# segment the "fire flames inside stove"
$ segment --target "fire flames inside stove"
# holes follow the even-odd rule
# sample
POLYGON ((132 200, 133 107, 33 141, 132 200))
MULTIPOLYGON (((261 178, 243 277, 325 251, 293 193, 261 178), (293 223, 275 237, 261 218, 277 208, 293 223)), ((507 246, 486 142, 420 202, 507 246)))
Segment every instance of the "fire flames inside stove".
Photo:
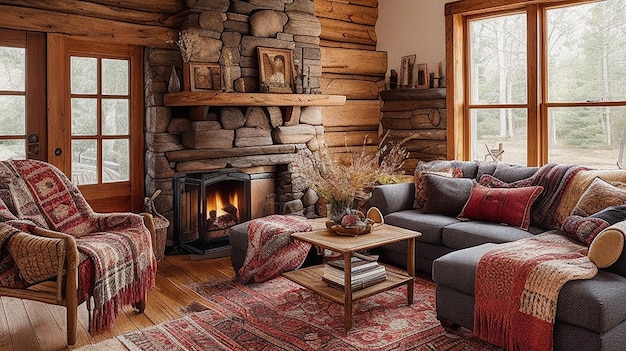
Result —
POLYGON ((239 198, 236 191, 229 191, 229 189, 219 188, 211 193, 207 193, 207 211, 208 215, 207 220, 207 238, 212 238, 227 235, 226 230, 236 224, 240 223, 239 216, 239 198))

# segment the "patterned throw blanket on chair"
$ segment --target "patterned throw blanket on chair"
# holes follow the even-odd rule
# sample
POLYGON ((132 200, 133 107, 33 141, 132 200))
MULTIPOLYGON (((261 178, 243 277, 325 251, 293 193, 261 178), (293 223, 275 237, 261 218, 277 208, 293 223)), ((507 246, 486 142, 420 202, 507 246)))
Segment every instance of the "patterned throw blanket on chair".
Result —
POLYGON ((553 331, 556 312, 558 294, 564 284, 572 280, 593 278, 597 273, 597 268, 587 257, 587 248, 562 235, 554 233, 545 233, 534 237, 498 245, 486 253, 480 260, 476 270, 475 287, 474 334, 484 340, 508 350, 548 351, 553 349, 553 331))
POLYGON ((6 205, 19 220, 25 220, 42 228, 73 235, 76 239, 77 249, 89 258, 93 265, 93 284, 92 295, 94 299, 93 312, 90 322, 90 330, 96 332, 108 329, 114 321, 123 306, 138 303, 155 284, 157 266, 155 257, 151 247, 150 233, 143 223, 142 217, 133 213, 100 214, 93 211, 79 191, 60 170, 48 164, 32 160, 0 161, 0 172, 4 184, 0 185, 0 196, 5 199, 6 205))
POLYGON ((293 241, 290 235, 295 232, 304 232, 312 230, 312 225, 303 217, 288 215, 272 215, 266 217, 255 219, 250 222, 248 229, 248 247, 243 266, 239 271, 237 280, 243 284, 253 281, 257 283, 265 281, 275 277, 284 272, 299 268, 304 262, 308 254, 311 244, 293 241))

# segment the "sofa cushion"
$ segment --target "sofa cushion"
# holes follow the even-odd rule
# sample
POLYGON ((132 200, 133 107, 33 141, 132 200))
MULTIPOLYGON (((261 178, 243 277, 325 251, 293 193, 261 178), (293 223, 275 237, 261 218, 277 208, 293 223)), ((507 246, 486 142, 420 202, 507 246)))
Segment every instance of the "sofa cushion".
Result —
MULTIPOLYGON (((557 320, 601 333, 606 332, 626 319, 626 306, 623 302, 623 294, 626 278, 601 270, 593 279, 585 280, 576 280, 566 283, 560 291, 557 304, 557 320)), ((482 255, 494 246, 494 244, 485 244, 478 246, 456 251, 442 256, 433 262, 432 278, 435 283, 474 297, 475 270, 482 255)))
POLYGON ((469 198, 459 217, 475 220, 481 220, 498 223, 503 223, 523 229, 527 229, 530 222, 530 211, 532 205, 539 195, 543 191, 543 187, 539 186, 516 188, 491 188, 478 185, 473 188, 469 198))
POLYGON ((609 183, 599 178, 593 179, 593 181, 585 191, 574 208, 572 212, 573 215, 587 216, 598 212, 610 206, 621 205, 626 203, 626 183, 617 182, 609 183))
POLYGON ((454 217, 458 216, 469 197, 475 182, 473 179, 465 178, 455 178, 447 177, 431 174, 426 174, 425 179, 427 198, 422 212, 426 213, 441 214, 454 217))
POLYGON ((415 191, 414 208, 417 209, 422 209, 426 203, 427 197, 427 189, 424 180, 424 174, 434 174, 451 177, 461 178, 475 178, 478 167, 478 163, 474 161, 457 161, 435 160, 436 161, 424 162, 419 162, 414 172, 415 191))
POLYGON ((603 219, 592 217, 584 217, 577 215, 572 215, 567 218, 563 224, 562 230, 569 236, 577 240, 586 245, 590 245, 593 240, 599 233, 610 225, 608 222, 603 219))
POLYGON ((591 215, 591 217, 603 219, 612 225, 621 221, 626 220, 626 205, 622 205, 610 206, 598 212, 591 215))
POLYGON ((442 229, 446 226, 453 223, 457 223, 460 221, 454 217, 438 214, 425 214, 413 209, 414 210, 407 210, 394 212, 385 216, 384 220, 386 224, 392 225, 404 228, 421 232, 422 236, 416 239, 416 240, 433 244, 440 245, 442 244, 442 229))
POLYGON ((513 241, 533 236, 533 234, 537 234, 543 232, 541 228, 530 227, 528 231, 513 227, 490 222, 478 221, 468 221, 447 225, 442 232, 442 241, 445 246, 456 249, 462 249, 487 243, 501 243, 513 241))
POLYGON ((491 243, 488 243, 452 252, 437 259, 433 262, 432 279, 436 284, 450 288, 474 297, 475 271, 479 261, 484 254, 490 249, 496 246, 496 244, 491 243))
POLYGON ((624 247, 624 233, 617 227, 612 226, 604 230, 594 238, 589 248, 588 257, 599 268, 606 268, 612 265, 619 259, 624 247))

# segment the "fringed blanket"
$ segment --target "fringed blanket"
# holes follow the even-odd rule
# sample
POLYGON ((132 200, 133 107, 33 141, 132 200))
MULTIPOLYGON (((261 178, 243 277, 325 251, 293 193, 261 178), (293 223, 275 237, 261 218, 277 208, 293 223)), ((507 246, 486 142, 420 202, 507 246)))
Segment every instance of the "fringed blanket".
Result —
POLYGON ((291 238, 291 233, 311 231, 313 226, 303 217, 287 215, 272 215, 266 217, 255 219, 250 222, 248 229, 248 247, 243 265, 238 274, 238 281, 244 284, 253 281, 257 283, 265 281, 275 277, 284 272, 299 268, 304 262, 312 245, 301 242, 294 242, 291 238))
POLYGON ((476 272, 474 323, 474 334, 484 340, 508 350, 519 350, 540 351, 553 349, 553 331, 559 291, 567 281, 579 279, 592 279, 597 273, 597 267, 587 258, 587 247, 580 245, 561 235, 553 233, 546 233, 535 237, 498 245, 486 253, 479 262, 476 272))
POLYGON ((96 332, 108 329, 115 320, 121 308, 125 305, 138 303, 149 289, 154 286, 157 266, 151 243, 150 233, 144 225, 141 216, 132 213, 104 214, 95 213, 87 203, 78 190, 60 170, 46 163, 33 160, 0 161, 0 171, 5 175, 11 175, 4 187, 9 192, 3 195, 9 210, 21 220, 26 220, 45 228, 75 236, 78 250, 89 258, 93 265, 93 315, 90 321, 90 330, 96 332))
POLYGON ((551 163, 543 166, 531 177, 531 185, 539 185, 543 187, 543 191, 534 203, 531 213, 531 225, 548 229, 560 229, 562 225, 556 216, 557 210, 566 191, 572 182, 572 180, 578 172, 587 168, 581 166, 551 163))

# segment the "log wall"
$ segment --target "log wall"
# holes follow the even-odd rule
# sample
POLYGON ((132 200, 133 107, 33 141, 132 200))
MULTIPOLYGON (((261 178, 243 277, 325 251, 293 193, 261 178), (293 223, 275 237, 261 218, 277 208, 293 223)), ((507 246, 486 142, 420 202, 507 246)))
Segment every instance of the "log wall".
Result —
POLYGON ((369 150, 375 151, 379 140, 380 107, 379 92, 384 86, 385 74, 387 70, 387 54, 376 50, 376 41, 375 26, 378 15, 378 0, 315 0, 315 13, 321 24, 320 42, 322 59, 321 93, 326 94, 339 94, 348 97, 345 106, 323 108, 324 135, 331 152, 340 157, 346 157, 348 150, 359 150, 364 146, 369 150))
POLYGON ((446 132, 447 128, 446 103, 446 89, 395 89, 381 92, 382 104, 381 108, 382 114, 381 124, 384 134, 389 130, 392 140, 400 140, 410 136, 414 137, 405 145, 410 154, 409 158, 404 166, 405 172, 411 175, 419 161, 428 161, 447 158, 447 151, 446 132))

